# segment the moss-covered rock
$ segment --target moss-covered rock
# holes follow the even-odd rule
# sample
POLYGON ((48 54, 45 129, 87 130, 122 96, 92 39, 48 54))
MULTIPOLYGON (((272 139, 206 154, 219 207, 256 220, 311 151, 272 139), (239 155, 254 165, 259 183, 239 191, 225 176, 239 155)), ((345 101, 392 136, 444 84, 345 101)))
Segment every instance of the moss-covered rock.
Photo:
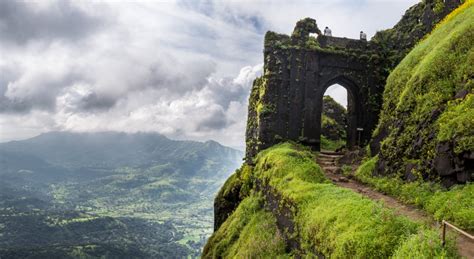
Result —
POLYGON ((311 32, 312 33, 321 34, 321 32, 318 27, 316 23, 316 20, 311 18, 305 18, 299 21, 298 21, 295 27, 291 37, 293 41, 293 43, 303 45, 305 45, 309 38, 311 32))

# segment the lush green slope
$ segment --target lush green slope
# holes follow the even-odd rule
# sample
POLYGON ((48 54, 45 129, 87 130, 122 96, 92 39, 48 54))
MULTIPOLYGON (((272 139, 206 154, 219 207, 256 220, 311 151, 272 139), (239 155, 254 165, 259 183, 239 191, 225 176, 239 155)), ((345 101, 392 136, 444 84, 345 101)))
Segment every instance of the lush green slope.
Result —
POLYGON ((474 179, 474 118, 474 1, 467 1, 449 15, 422 41, 409 53, 388 77, 384 95, 384 102, 379 125, 373 136, 382 138, 379 159, 376 169, 379 174, 397 175, 407 180, 420 179, 441 180, 447 186, 457 183, 463 183, 474 179))
POLYGON ((335 258, 347 258, 348 254, 356 258, 379 258, 413 256, 421 254, 434 257, 455 257, 451 249, 446 250, 442 248, 440 239, 427 227, 397 215, 377 203, 351 191, 335 186, 326 179, 311 152, 305 151, 303 147, 287 143, 275 146, 260 153, 257 157, 253 167, 246 165, 227 181, 216 200, 220 202, 234 198, 230 193, 237 191, 242 200, 235 210, 224 213, 226 219, 209 240, 204 250, 203 257, 210 258, 237 255, 247 255, 257 251, 263 256, 281 257, 301 255, 313 256, 318 255, 335 258), (266 243, 259 242, 262 236, 273 237, 266 243), (285 250, 280 249, 280 234, 285 242, 285 250), (250 240, 256 240, 258 250, 251 244, 250 240), (421 238, 426 238, 422 243, 416 244, 421 238), (256 225, 255 218, 261 218, 256 225))
POLYGON ((212 231, 212 200, 219 187, 240 162, 242 153, 210 141, 204 143, 188 141, 174 141, 158 134, 145 133, 131 134, 110 132, 96 133, 79 133, 53 132, 27 140, 0 144, 0 257, 12 258, 38 254, 44 257, 78 257, 81 253, 86 256, 116 258, 182 257, 199 254, 206 239, 212 231))

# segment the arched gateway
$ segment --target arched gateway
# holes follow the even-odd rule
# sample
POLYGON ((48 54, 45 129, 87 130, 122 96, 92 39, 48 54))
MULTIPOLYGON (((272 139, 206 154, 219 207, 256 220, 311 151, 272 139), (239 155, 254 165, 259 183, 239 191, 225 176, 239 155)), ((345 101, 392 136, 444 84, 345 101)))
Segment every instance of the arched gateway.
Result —
POLYGON ((248 122, 246 135, 247 147, 247 158, 252 158, 259 151, 284 140, 293 140, 309 146, 316 150, 320 150, 321 117, 323 96, 327 88, 334 84, 339 84, 346 88, 349 96, 348 101, 348 127, 347 142, 349 146, 355 146, 359 141, 359 128, 361 144, 365 144, 369 139, 378 119, 386 71, 382 71, 379 65, 378 45, 369 41, 325 36, 321 35, 314 19, 307 18, 298 22, 292 35, 290 36, 268 32, 265 36, 264 65, 264 74, 255 80, 250 97, 248 122), (316 32, 316 37, 309 35, 316 32))

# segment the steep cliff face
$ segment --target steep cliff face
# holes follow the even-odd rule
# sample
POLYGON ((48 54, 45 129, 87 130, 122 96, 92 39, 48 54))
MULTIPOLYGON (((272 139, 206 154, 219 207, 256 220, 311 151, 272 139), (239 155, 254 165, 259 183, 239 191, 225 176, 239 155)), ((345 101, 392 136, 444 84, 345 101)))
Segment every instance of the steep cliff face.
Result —
POLYGON ((384 102, 379 125, 374 134, 375 139, 382 139, 376 173, 386 175, 397 175, 406 180, 422 179, 431 181, 440 179, 447 187, 457 183, 465 183, 474 179, 474 123, 472 119, 474 115, 474 7, 472 1, 468 1, 443 20, 431 34, 411 51, 388 77, 384 95, 384 102))

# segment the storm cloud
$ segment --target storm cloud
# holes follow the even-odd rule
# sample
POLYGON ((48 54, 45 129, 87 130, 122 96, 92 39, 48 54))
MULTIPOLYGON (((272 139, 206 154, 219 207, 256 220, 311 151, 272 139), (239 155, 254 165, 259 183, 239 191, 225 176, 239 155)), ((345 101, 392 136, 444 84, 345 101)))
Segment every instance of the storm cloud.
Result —
POLYGON ((262 73, 262 50, 264 33, 268 30, 289 34, 298 19, 308 16, 315 17, 320 26, 330 25, 336 36, 356 37, 361 28, 373 35, 376 29, 391 27, 414 1, 345 1, 316 2, 312 1, 228 1, 209 0, 195 1, 117 2, 65 1, 60 0, 42 1, 23 1, 7 0, 0 2, 0 141, 19 139, 52 130, 91 131, 115 130, 131 132, 140 131, 156 131, 174 138, 201 140, 213 139, 231 146, 243 147, 247 112, 247 104, 252 81, 262 73))
POLYGON ((25 44, 34 39, 59 39, 78 40, 91 34, 104 24, 104 20, 98 16, 93 15, 78 7, 73 5, 71 1, 36 2, 32 1, 9 1, 0 1, 0 41, 12 44, 25 44))

